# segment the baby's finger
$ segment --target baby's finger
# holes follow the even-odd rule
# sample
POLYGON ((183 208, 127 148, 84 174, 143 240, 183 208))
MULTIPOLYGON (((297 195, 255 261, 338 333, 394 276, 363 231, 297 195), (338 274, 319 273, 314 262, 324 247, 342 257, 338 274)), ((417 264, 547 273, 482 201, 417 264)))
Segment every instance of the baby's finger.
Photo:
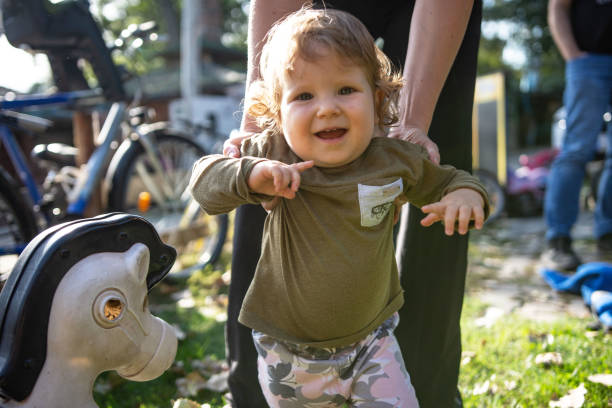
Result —
POLYGON ((465 206, 461 206, 459 210, 458 229, 459 234, 464 235, 468 232, 469 224, 472 212, 472 211, 471 207, 464 205, 465 206))
POLYGON ((308 160, 310 161, 306 161, 293 164, 292 167, 296 169, 300 173, 314 166, 314 161, 312 160, 308 160))
POLYGON ((271 171, 273 177, 274 187, 275 193, 281 194, 284 189, 288 186, 289 181, 287 178, 286 173, 282 167, 278 166, 274 166, 271 171))
POLYGON ((449 236, 454 234, 455 222, 457 218, 458 209, 456 205, 453 204, 446 207, 446 212, 445 210, 444 216, 445 234, 449 236))
POLYGON ((291 182, 289 186, 287 187, 289 187, 291 191, 296 192, 298 189, 301 181, 301 177, 300 173, 296 167, 291 167, 290 170, 291 182))
POLYGON ((474 227, 479 230, 483 228, 484 222, 484 211, 482 207, 481 206, 477 206, 472 209, 473 213, 474 221, 474 227))
POLYGON ((445 206, 445 205, 439 202, 434 203, 430 204, 421 207, 421 211, 426 214, 433 213, 443 214, 445 206))
POLYGON ((431 213, 421 220, 421 225, 425 227, 429 227, 430 226, 436 222, 441 220, 441 219, 437 214, 433 213, 431 213))

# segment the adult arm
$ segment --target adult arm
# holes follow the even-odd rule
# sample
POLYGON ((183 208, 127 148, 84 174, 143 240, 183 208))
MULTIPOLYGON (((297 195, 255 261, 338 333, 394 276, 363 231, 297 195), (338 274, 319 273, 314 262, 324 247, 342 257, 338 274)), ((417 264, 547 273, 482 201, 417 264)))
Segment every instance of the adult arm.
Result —
POLYGON ((404 83, 399 102, 400 110, 400 124, 390 132, 389 136, 404 139, 423 146, 432 161, 439 164, 440 158, 437 146, 427 135, 438 98, 464 37, 473 6, 474 0, 418 0, 415 5, 411 22, 410 36, 403 73, 404 83))
POLYGON ((578 46, 572 31, 570 19, 570 9, 572 0, 550 0, 548 4, 548 10, 547 17, 551 33, 554 41, 566 62, 585 54, 578 46))
MULTIPOLYGON (((248 89, 251 83, 260 78, 259 65, 259 60, 265 37, 270 28, 276 21, 292 12, 296 11, 301 8, 304 4, 309 4, 309 1, 297 0, 251 0, 248 25, 248 55, 247 76, 245 94, 248 94, 248 89)), ((245 112, 243 112, 240 129, 240 132, 233 133, 224 145, 224 154, 233 157, 240 157, 240 145, 243 139, 261 131, 256 124, 255 120, 245 112)))

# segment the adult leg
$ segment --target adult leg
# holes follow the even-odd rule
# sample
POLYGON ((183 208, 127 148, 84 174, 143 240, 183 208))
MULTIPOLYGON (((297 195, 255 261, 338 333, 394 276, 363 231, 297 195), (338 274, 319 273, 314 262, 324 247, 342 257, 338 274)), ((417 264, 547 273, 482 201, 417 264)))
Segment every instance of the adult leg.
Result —
MULTIPOLYGON (((600 249, 608 253, 608 255, 612 255, 612 156, 612 124, 608 121, 606 137, 607 143, 607 148, 603 171, 598 186, 598 199, 595 214, 595 234, 601 245, 600 249)), ((608 90, 609 99, 608 104, 608 108, 612 107, 612 54, 605 57, 603 64, 603 69, 600 69, 603 75, 602 80, 608 90)))
MULTIPOLYGON (((424 229, 419 223, 423 216, 419 209, 411 206, 408 215, 403 217, 397 248, 402 287, 405 291, 405 304, 400 311, 400 323, 395 333, 399 343, 421 407, 443 408, 457 406, 460 402, 457 386, 461 347, 460 321, 467 261, 468 236, 445 236, 441 224, 424 229)), ((440 95, 433 118, 429 136, 439 146, 442 164, 451 164, 463 170, 471 170, 471 120, 482 7, 481 1, 476 0, 463 42, 440 95)))
POLYGON ((230 371, 228 382, 229 389, 232 396, 232 406, 242 408, 267 408, 257 377, 257 355, 252 338, 251 329, 239 323, 238 318, 243 301, 254 274, 261 250, 261 244, 262 234, 266 213, 260 205, 245 205, 237 208, 234 224, 234 231, 231 276, 228 299, 228 319, 226 323, 226 353, 230 371))
MULTIPOLYGON (((548 180, 545 199, 545 216, 548 229, 545 237, 549 240, 560 237, 569 237, 579 211, 579 195, 585 173, 586 163, 594 157, 597 138, 602 125, 602 117, 610 101, 610 78, 606 81, 604 77, 610 77, 610 63, 606 64, 605 60, 612 61, 612 57, 589 56, 568 62, 566 69, 566 87, 564 95, 564 102, 567 113, 566 118, 567 131, 561 152, 554 161, 548 180)), ((605 218, 603 208, 599 216, 605 218)), ((610 214, 606 224, 610 224, 610 214)), ((607 184, 608 177, 603 181, 607 184)))
MULTIPOLYGON (((612 126, 609 122, 607 132, 607 148, 603 171, 600 178, 598 186, 598 198, 596 210, 596 224, 595 233, 597 238, 600 239, 605 236, 612 234, 612 126)), ((606 248, 607 251, 612 250, 612 248, 606 248)))

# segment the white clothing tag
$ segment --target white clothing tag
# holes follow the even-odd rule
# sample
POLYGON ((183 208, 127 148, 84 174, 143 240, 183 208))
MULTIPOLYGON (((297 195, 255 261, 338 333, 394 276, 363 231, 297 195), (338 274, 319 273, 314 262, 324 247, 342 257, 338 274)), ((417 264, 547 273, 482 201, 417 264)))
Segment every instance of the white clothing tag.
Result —
POLYGON ((358 194, 361 216, 361 225, 367 227, 375 226, 381 222, 387 214, 392 206, 393 202, 403 191, 403 183, 401 177, 394 182, 381 186, 373 186, 358 184, 358 194))

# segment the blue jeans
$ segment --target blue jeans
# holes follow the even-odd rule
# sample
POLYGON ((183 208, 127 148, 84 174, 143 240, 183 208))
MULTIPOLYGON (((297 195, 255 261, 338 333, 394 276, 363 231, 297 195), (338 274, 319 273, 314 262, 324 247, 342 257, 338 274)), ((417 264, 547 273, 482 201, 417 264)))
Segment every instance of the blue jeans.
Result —
MULTIPOLYGON (((612 55, 600 55, 591 54, 569 61, 566 66, 566 86, 564 96, 564 102, 566 110, 566 134, 561 151, 553 164, 548 178, 545 202, 545 216, 548 228, 546 238, 549 239, 561 236, 570 236, 570 231, 577 218, 579 210, 579 195, 585 173, 585 166, 595 155, 597 139, 602 127, 602 117, 612 101, 612 55)), ((612 124, 606 134, 608 145, 604 170, 598 186, 598 200, 595 213, 595 236, 599 238, 603 235, 612 233, 612 124)))

